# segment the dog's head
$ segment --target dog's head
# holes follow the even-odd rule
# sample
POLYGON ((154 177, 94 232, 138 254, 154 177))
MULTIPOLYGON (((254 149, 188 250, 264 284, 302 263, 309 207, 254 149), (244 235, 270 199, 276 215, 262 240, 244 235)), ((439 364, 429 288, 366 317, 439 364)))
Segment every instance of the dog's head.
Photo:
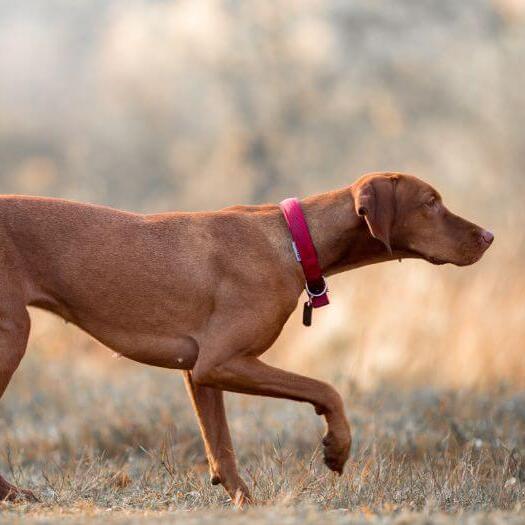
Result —
POLYGON ((460 266, 468 265, 478 261, 493 241, 494 236, 488 231, 450 212, 445 206, 439 193, 427 183, 413 176, 395 173, 373 173, 363 177, 354 184, 353 189, 356 211, 366 222, 371 235, 382 242, 394 258, 413 257, 424 259, 434 264, 451 263, 460 266))

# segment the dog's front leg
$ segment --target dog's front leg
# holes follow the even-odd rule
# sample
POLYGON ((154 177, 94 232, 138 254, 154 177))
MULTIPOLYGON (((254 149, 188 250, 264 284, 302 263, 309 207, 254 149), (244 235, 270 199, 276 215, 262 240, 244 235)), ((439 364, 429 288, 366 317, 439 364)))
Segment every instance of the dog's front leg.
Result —
POLYGON ((223 391, 195 384, 192 379, 191 371, 184 371, 185 383, 198 419, 210 468, 211 480, 212 484, 222 484, 234 502, 239 505, 251 502, 251 497, 247 487, 237 472, 236 460, 226 417, 223 396, 223 391))
POLYGON ((335 389, 326 383, 269 366, 252 356, 231 357, 222 363, 211 365, 210 361, 203 359, 197 363, 193 371, 193 379, 196 385, 208 386, 234 392, 272 397, 283 398, 311 403, 315 407, 316 413, 324 415, 327 423, 327 432, 323 440, 325 464, 332 470, 342 474, 345 462, 348 458, 351 445, 351 437, 350 428, 344 413, 343 401, 335 389))

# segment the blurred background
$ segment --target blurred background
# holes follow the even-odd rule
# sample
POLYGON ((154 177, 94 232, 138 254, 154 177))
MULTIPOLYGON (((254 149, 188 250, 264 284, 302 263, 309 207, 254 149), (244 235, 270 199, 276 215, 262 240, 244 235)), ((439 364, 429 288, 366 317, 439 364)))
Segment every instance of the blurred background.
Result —
MULTIPOLYGON (((525 175, 525 2, 521 0, 382 0, 305 0, 301 1, 173 0, 46 0, 0 0, 0 192, 63 197, 144 212, 215 209, 237 203, 277 202, 290 195, 304 196, 349 184, 364 172, 380 170, 405 171, 434 183, 451 209, 494 231, 497 240, 481 262, 469 268, 435 267, 414 260, 362 269, 330 279, 332 306, 315 312, 313 328, 304 329, 296 312, 267 358, 276 364, 362 390, 386 384, 402 386, 476 387, 525 384, 525 272, 525 175)), ((65 362, 54 382, 66 369, 90 376, 101 368, 112 374, 145 374, 137 365, 114 360, 86 335, 47 314, 33 311, 32 361, 26 367, 65 362)))

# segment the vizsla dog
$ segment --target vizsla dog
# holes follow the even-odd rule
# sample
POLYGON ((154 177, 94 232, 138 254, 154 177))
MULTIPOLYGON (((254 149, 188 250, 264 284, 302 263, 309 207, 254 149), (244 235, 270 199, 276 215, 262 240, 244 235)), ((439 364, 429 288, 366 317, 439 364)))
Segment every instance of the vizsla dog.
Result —
MULTIPOLYGON (((250 501, 249 491, 238 473, 223 402, 223 391, 260 395, 309 402, 326 420, 327 432, 323 440, 325 461, 329 468, 341 474, 350 450, 351 436, 341 396, 328 384, 269 366, 258 359, 277 338, 304 289, 304 274, 291 246, 290 232, 278 205, 236 206, 213 212, 143 215, 56 199, 2 195, 0 203, 0 395, 4 392, 25 351, 30 327, 27 305, 44 308, 73 323, 118 353, 140 363, 183 370, 187 387, 200 424, 214 485, 220 483, 237 502, 250 501)), ((323 274, 329 275, 365 265, 402 258, 420 258, 435 264, 451 263, 462 267, 478 261, 494 239, 491 233, 451 213, 443 204, 440 195, 429 185, 413 176, 395 173, 370 173, 348 187, 304 199, 301 203, 323 274)), ((31 492, 16 488, 0 476, 0 498, 33 497, 31 492)))

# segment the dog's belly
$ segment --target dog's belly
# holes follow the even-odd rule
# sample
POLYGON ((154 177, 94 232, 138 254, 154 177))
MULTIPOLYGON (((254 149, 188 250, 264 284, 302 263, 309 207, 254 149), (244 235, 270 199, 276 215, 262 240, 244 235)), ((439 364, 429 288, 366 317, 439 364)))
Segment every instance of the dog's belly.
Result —
POLYGON ((198 343, 193 337, 185 335, 178 335, 170 336, 141 333, 132 329, 128 330, 117 330, 110 326, 79 326, 92 336, 119 355, 141 363, 165 368, 191 370, 195 364, 199 351, 198 343))
POLYGON ((110 315, 107 320, 96 319, 83 312, 74 312, 57 302, 46 298, 46 300, 33 301, 32 305, 52 312, 69 322, 77 326, 120 356, 145 364, 166 368, 190 370, 195 366, 199 352, 199 346, 194 337, 181 333, 180 325, 178 331, 175 322, 164 319, 152 324, 145 322, 145 316, 133 316, 119 319, 119 323, 112 323, 110 315))

